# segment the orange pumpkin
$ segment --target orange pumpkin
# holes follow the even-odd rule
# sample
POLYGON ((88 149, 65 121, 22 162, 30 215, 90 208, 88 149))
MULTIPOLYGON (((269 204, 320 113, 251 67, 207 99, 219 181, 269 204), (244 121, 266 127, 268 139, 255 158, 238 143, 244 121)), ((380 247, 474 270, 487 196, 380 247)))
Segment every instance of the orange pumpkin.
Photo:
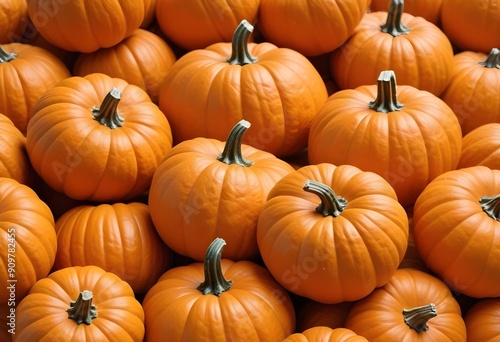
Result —
MULTIPOLYGON (((428 21, 436 25, 436 26, 440 26, 441 12, 443 0, 404 0, 404 11, 414 16, 422 17, 428 21)), ((372 0, 370 5, 371 11, 375 12, 379 11, 382 12, 387 12, 389 8, 390 0, 372 0)))
POLYGON ((26 0, 3 0, 0 4, 0 44, 4 44, 21 41, 24 31, 28 22, 28 17, 27 4, 26 0))
POLYGON ((12 342, 12 337, 15 332, 16 324, 16 308, 14 303, 10 306, 5 303, 0 303, 0 323, 2 327, 0 330, 0 340, 4 342, 12 342))
POLYGON ((327 327, 322 326, 318 326, 306 330, 300 333, 296 333, 286 338, 281 342, 368 342, 368 340, 362 336, 358 335, 351 330, 344 328, 338 328, 334 329, 327 327))
POLYGON ((413 207, 409 207, 405 209, 408 215, 409 225, 408 246, 404 257, 398 268, 413 268, 418 269, 425 272, 429 272, 429 271, 423 260, 420 258, 415 242, 413 234, 414 227, 413 216, 413 207))
POLYGON ((486 298, 480 300, 469 308, 464 318, 467 330, 467 342, 494 342, 498 340, 500 336, 500 325, 497 323, 500 316, 500 298, 486 298))
POLYGON ((462 141, 462 150, 457 168, 463 168, 480 165, 488 167, 492 169, 500 169, 500 123, 490 123, 478 127, 465 135, 462 141))
POLYGON ((33 183, 33 174, 30 162, 26 150, 26 138, 7 116, 0 114, 0 177, 6 177, 14 179, 20 183, 31 186, 33 183))

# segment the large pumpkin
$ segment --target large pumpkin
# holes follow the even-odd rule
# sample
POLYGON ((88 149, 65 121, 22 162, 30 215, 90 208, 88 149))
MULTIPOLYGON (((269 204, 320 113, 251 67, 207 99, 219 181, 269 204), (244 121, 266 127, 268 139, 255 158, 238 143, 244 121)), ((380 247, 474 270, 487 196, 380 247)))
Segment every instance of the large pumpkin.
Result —
POLYGON ((467 330, 467 342, 494 342, 499 340, 500 336, 500 325, 498 324, 500 315, 500 297, 495 298, 486 298, 480 300, 470 307, 464 317, 467 330))
POLYGON ((182 56, 170 69, 160 90, 159 107, 165 114, 172 126, 174 144, 197 137, 205 137, 224 140, 235 123, 242 119, 252 122, 252 131, 245 135, 243 142, 259 149, 281 156, 292 154, 306 147, 310 125, 320 107, 328 96, 324 81, 309 60, 297 52, 289 49, 281 48, 269 43, 247 43, 248 37, 254 27, 244 19, 235 31, 232 42, 216 43, 204 49, 193 50, 182 56))
POLYGON ((457 168, 462 168, 480 165, 486 166, 492 169, 500 169, 500 122, 496 123, 491 123, 482 125, 471 131, 463 137, 462 144, 462 150, 457 168))
POLYGON ((257 231, 257 240, 262 259, 277 281, 292 293, 323 303, 337 303, 357 300, 365 296, 388 281, 396 270, 406 252, 408 235, 408 219, 405 211, 397 200, 394 190, 382 177, 372 172, 366 172, 350 165, 336 166, 332 164, 322 163, 303 167, 285 176, 273 187, 259 217, 257 231))
POLYGON ((94 73, 84 77, 74 76, 64 80, 43 94, 36 104, 27 130, 26 143, 28 155, 35 170, 52 188, 75 199, 102 202, 120 201, 133 198, 147 191, 157 167, 172 145, 172 138, 169 124, 164 115, 152 101, 145 91, 119 78, 113 78, 101 73, 94 73))
POLYGON ((0 2, 0 44, 4 44, 21 41, 24 30, 28 30, 28 17, 27 4, 26 0, 4 0, 0 2))

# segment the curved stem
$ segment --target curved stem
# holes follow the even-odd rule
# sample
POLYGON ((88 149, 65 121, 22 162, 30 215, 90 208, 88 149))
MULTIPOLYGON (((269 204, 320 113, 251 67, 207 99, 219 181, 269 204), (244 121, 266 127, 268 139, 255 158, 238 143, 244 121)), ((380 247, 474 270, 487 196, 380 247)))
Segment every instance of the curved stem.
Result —
POLYGON ((404 25, 401 21, 402 16, 404 7, 404 0, 391 0, 390 6, 388 11, 387 18, 385 24, 381 26, 381 32, 388 33, 395 37, 404 34, 408 34, 411 30, 408 26, 404 25))
POLYGON ((117 89, 113 87, 104 99, 100 107, 94 107, 92 110, 93 117, 102 124, 112 129, 114 129, 123 125, 124 120, 117 111, 117 107, 121 97, 121 92, 117 89))
POLYGON ((437 316, 436 306, 432 303, 431 304, 409 309, 404 309, 402 313, 404 318, 405 323, 412 329, 413 329, 419 333, 426 331, 429 327, 427 325, 428 320, 432 318, 437 316))
POLYGON ((328 186, 322 183, 315 181, 311 180, 307 180, 302 188, 306 191, 317 195, 321 199, 321 203, 317 208, 316 206, 316 211, 323 214, 323 216, 332 216, 336 217, 339 216, 346 206, 347 202, 344 198, 336 195, 332 189, 328 186))
POLYGON ((246 167, 251 166, 253 162, 246 160, 242 155, 241 147, 242 143, 243 135, 250 126, 249 122, 245 120, 241 120, 232 129, 229 134, 222 153, 216 159, 227 164, 235 164, 246 167))
POLYGON ((487 68, 493 68, 500 69, 500 50, 497 48, 492 48, 492 49, 488 55, 486 60, 478 63, 479 64, 486 67, 487 68))
POLYGON ((92 304, 93 293, 87 290, 83 290, 79 295, 76 301, 70 303, 70 308, 67 309, 68 314, 68 318, 73 319, 78 325, 82 323, 89 325, 91 324, 93 319, 94 319, 98 316, 95 305, 92 304))
POLYGON ((377 81, 377 96, 375 100, 369 103, 369 107, 379 112, 387 113, 400 110, 405 106, 399 102, 397 98, 396 86, 396 77, 394 71, 390 70, 381 72, 377 81))
POLYGON ((6 52, 0 45, 0 63, 3 63, 8 62, 15 59, 17 57, 17 53, 13 52, 10 53, 6 52))
POLYGON ((495 220, 500 221, 500 193, 499 195, 493 196, 488 196, 482 197, 479 201, 484 212, 486 212, 489 216, 495 220))
POLYGON ((248 39, 250 35, 253 31, 253 27, 247 20, 243 19, 237 27, 233 35, 232 40, 232 53, 231 57, 226 60, 231 64, 237 64, 242 66, 247 64, 251 64, 257 62, 257 58, 251 55, 248 50, 248 39))
POLYGON ((221 262, 221 258, 223 247, 227 244, 222 238, 216 238, 210 245, 207 250, 204 262, 204 274, 205 278, 204 282, 199 285, 197 289, 201 291, 204 294, 212 294, 218 296, 222 293, 230 289, 233 282, 225 279, 222 272, 221 262))

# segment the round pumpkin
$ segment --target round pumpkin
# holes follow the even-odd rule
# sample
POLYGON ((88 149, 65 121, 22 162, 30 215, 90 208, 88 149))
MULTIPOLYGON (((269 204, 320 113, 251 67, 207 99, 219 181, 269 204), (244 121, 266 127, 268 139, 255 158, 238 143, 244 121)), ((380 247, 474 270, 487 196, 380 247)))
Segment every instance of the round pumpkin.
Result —
POLYGON ((16 311, 16 332, 12 340, 16 342, 49 341, 119 341, 142 342, 144 335, 144 312, 140 303, 135 299, 133 290, 128 284, 113 273, 107 272, 96 266, 86 266, 84 267, 71 267, 56 271, 34 284, 29 294, 19 304, 16 311))
POLYGON ((339 328, 333 329, 328 327, 322 326, 318 326, 306 330, 300 333, 296 333, 286 338, 281 342, 368 342, 368 340, 362 336, 358 335, 351 330, 344 328, 339 328))
POLYGON ((62 192, 73 199, 100 202, 113 202, 131 199, 147 191, 154 173, 161 161, 172 145, 172 137, 169 124, 164 115, 152 101, 145 91, 121 79, 111 77, 98 72, 84 77, 74 76, 62 81, 42 95, 34 107, 33 114, 28 127, 26 139, 27 152, 34 168, 44 181, 57 191, 62 192))
POLYGON ((266 266, 276 279, 290 292, 322 303, 331 304, 360 299, 387 282, 396 270, 406 252, 408 237, 408 219, 405 211, 399 203, 392 186, 380 176, 372 172, 366 172, 350 165, 336 166, 327 162, 303 167, 283 177, 272 189, 259 217, 257 229, 257 240, 261 256, 266 266))
POLYGON ((319 111, 311 127, 308 146, 309 162, 315 164, 326 162, 337 165, 348 164, 353 165, 365 171, 372 171, 384 177, 394 189, 401 204, 405 207, 412 205, 420 193, 431 180, 442 173, 456 168, 461 150, 462 133, 457 117, 447 104, 435 95, 411 86, 397 85, 395 71, 390 70, 381 72, 376 85, 361 86, 354 89, 347 89, 333 93, 319 111))
POLYGON ((500 265, 498 261, 500 257, 500 236, 497 234, 500 228, 500 170, 493 170, 485 166, 473 166, 444 173, 432 181, 421 194, 415 203, 413 216, 415 244, 420 256, 430 270, 442 279, 452 288, 458 292, 474 298, 495 297, 500 296, 500 265))
MULTIPOLYGON (((408 13, 414 16, 423 17, 423 18, 439 27, 440 25, 441 11, 443 0, 404 0, 404 12, 408 13)), ((372 0, 370 6, 371 11, 374 12, 380 11, 381 12, 387 12, 389 9, 390 0, 372 0)))
POLYGON ((224 239, 216 238, 207 248, 206 256, 203 263, 198 262, 168 270, 148 292, 143 301, 146 330, 145 342, 155 342, 168 336, 170 341, 213 341, 270 342, 281 341, 295 331, 295 315, 293 305, 287 293, 264 267, 249 261, 232 261, 226 258, 222 259, 222 250, 225 245, 224 239))
POLYGON ((470 307, 464 317, 467 330, 467 342, 494 342, 499 340, 500 334, 500 327, 498 323, 500 315, 500 297, 495 298, 488 298, 482 299, 470 307))
POLYGON ((26 0, 3 0, 0 4, 0 44, 4 44, 21 41, 24 31, 28 22, 28 17, 27 4, 26 0))
POLYGON ((463 168, 480 165, 488 167, 492 169, 500 169, 500 123, 483 124, 465 135, 462 141, 462 150, 457 168, 463 168))
POLYGON ((166 77, 160 90, 159 107, 165 114, 172 126, 174 144, 197 137, 204 137, 224 140, 235 123, 242 119, 252 122, 252 131, 245 135, 243 142, 257 148, 274 154, 279 157, 295 153, 306 147, 310 125, 317 112, 328 96, 325 84, 319 73, 307 58, 295 51, 278 47, 269 43, 248 43, 248 36, 253 30, 253 26, 244 20, 238 26, 234 34, 232 43, 227 42, 217 43, 206 48, 191 51, 182 56, 172 67, 166 77))

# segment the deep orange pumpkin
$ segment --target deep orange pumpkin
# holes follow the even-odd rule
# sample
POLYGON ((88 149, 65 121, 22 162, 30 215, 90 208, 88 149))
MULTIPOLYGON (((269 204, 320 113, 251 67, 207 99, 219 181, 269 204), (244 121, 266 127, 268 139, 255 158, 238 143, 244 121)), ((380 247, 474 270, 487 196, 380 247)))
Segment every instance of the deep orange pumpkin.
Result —
POLYGON ((500 169, 500 123, 490 123, 478 127, 465 135, 462 141, 462 150, 457 168, 462 168, 479 165, 486 166, 492 169, 500 169))
POLYGON ((362 336, 358 335, 351 330, 344 328, 338 328, 334 329, 327 327, 322 326, 318 326, 306 330, 300 333, 296 333, 286 338, 281 342, 368 342, 368 340, 362 336))
POLYGON ((28 17, 27 4, 27 0, 4 0, 0 2, 0 44, 4 44, 21 41, 23 33, 29 22, 28 17))
POLYGON ((480 300, 469 308, 464 318, 467 330, 467 342, 494 342, 498 340, 500 336, 500 325, 498 324, 500 316, 500 298, 488 298, 480 300))

